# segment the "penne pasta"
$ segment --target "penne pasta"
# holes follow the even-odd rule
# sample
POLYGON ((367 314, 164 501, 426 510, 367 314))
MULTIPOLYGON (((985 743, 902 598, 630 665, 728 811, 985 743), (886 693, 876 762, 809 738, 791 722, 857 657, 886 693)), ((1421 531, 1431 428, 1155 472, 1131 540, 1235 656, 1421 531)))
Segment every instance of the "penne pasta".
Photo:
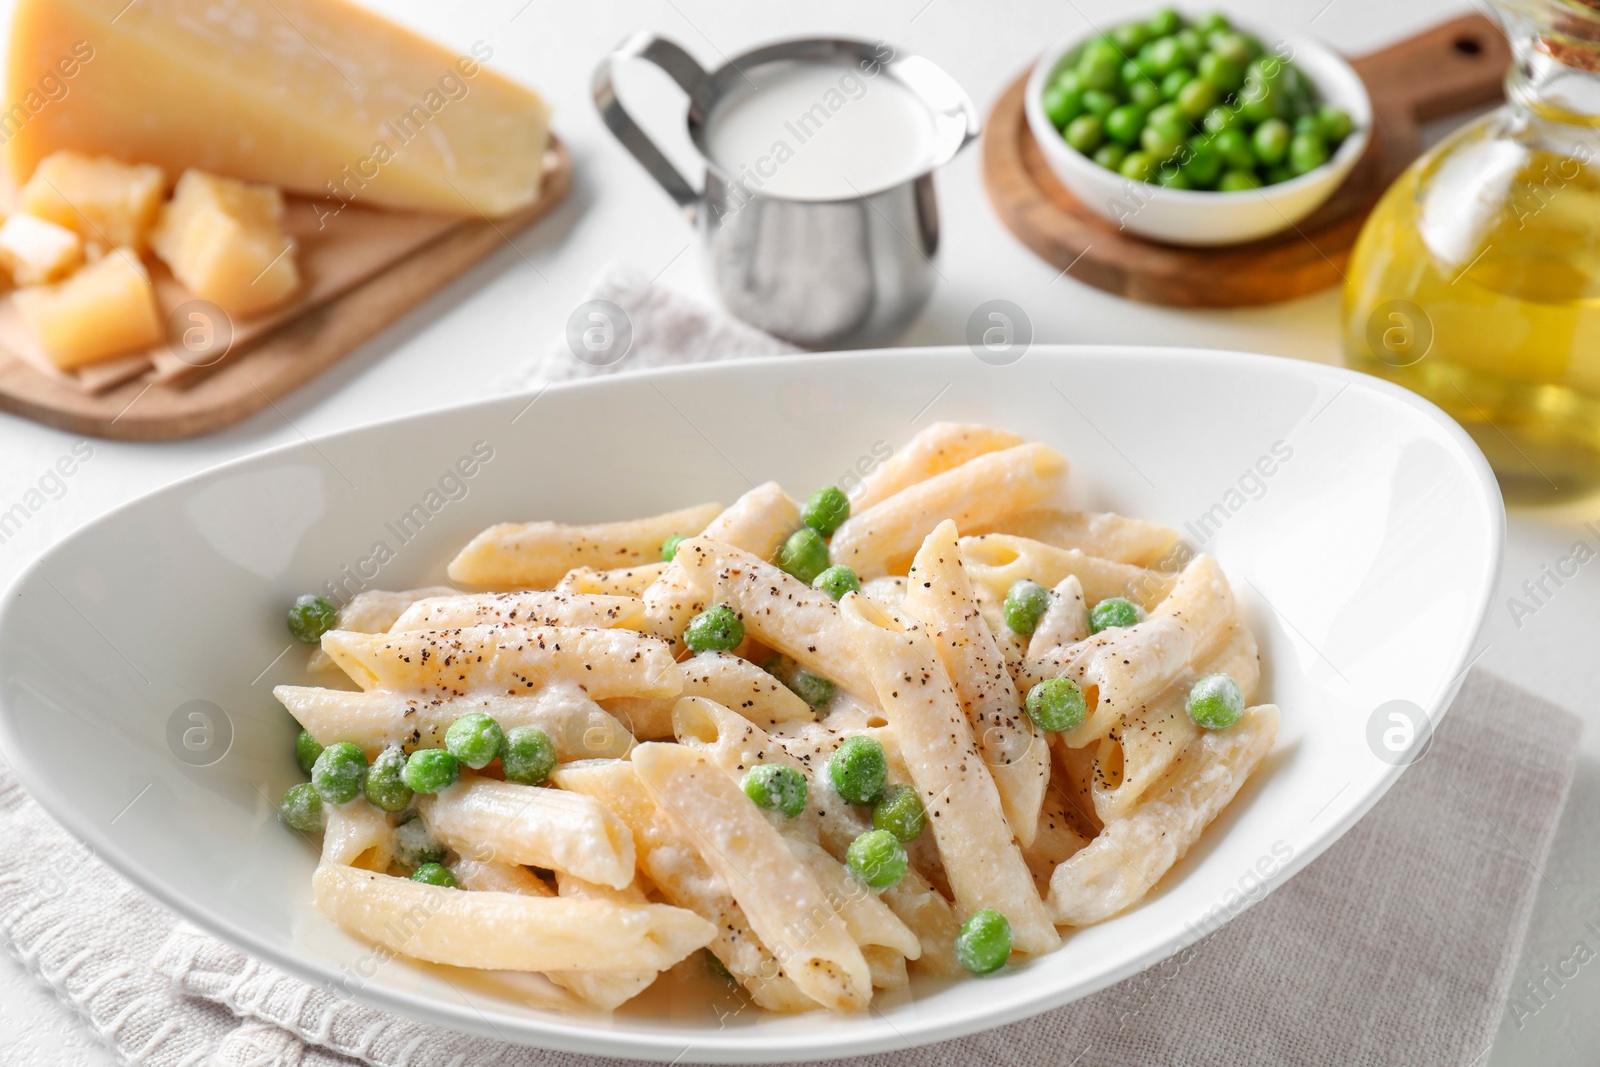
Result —
POLYGON ((1082 551, 1086 555, 1143 567, 1157 567, 1179 539, 1179 531, 1163 525, 1110 513, 1059 510, 1043 508, 1006 516, 1000 524, 967 530, 972 534, 1003 533, 1033 540, 1061 549, 1082 551))
MULTIPOLYGON (((800 508, 776 482, 769 482, 752 489, 710 522, 698 536, 730 545, 764 560, 772 558, 787 536, 800 526, 800 508)), ((705 590, 689 576, 682 563, 675 558, 643 594, 647 631, 667 641, 676 650, 683 631, 691 619, 706 607, 705 590)))
MULTIPOLYGON (((655 980, 660 971, 651 968, 627 970, 594 969, 550 972, 549 978, 589 1004, 603 1011, 611 1011, 639 994, 655 980)), ((620 889, 595 884, 557 871, 558 895, 563 898, 578 900, 605 900, 628 906, 636 906, 648 903, 644 893, 636 884, 620 889)))
POLYGON ((768 726, 786 722, 814 720, 814 710, 773 675, 746 659, 727 653, 706 651, 679 663, 684 681, 683 695, 707 698, 739 714, 757 725, 768 726))
POLYGON ((417 748, 442 747, 446 729, 455 719, 470 713, 489 714, 506 730, 519 726, 538 726, 550 737, 560 761, 624 756, 634 742, 628 727, 587 697, 577 685, 557 682, 524 696, 476 695, 446 699, 425 699, 379 689, 356 691, 290 686, 275 686, 273 694, 307 732, 324 745, 340 741, 353 742, 370 759, 393 744, 408 752, 417 748))
POLYGON ((555 896, 555 889, 525 866, 491 860, 478 860, 462 855, 450 868, 459 886, 464 890, 515 893, 538 896, 555 896))
POLYGON ((1052 588, 1070 575, 1078 578, 1082 592, 1089 606, 1111 597, 1124 597, 1148 611, 1161 601, 1174 585, 1174 577, 1144 568, 1094 557, 1075 549, 1067 550, 1004 533, 961 538, 962 556, 973 582, 985 586, 1001 600, 1016 581, 1028 579, 1052 588))
POLYGON ((1190 849, 1205 828, 1231 800, 1271 747, 1280 717, 1274 705, 1259 705, 1248 710, 1235 725, 1224 731, 1207 731, 1187 745, 1181 758, 1131 813, 1107 823, 1098 837, 1052 873, 1049 903, 1057 923, 1078 926, 1100 921, 1128 907, 1145 895, 1168 869, 1190 849))
POLYGON ((657 640, 627 631, 552 627, 476 626, 440 631, 413 631, 375 635, 331 631, 323 635, 322 647, 362 690, 382 689, 444 699, 485 691, 522 696, 555 681, 577 684, 592 699, 623 696, 675 696, 682 690, 681 676, 666 647, 657 640))
POLYGON ((981 455, 1023 445, 1023 439, 1012 434, 981 425, 938 422, 920 432, 864 479, 856 491, 849 494, 853 509, 859 513, 914 485, 959 466, 981 455))
POLYGON ((602 570, 586 567, 575 568, 569 571, 555 587, 554 591, 569 594, 613 595, 640 598, 649 586, 658 579, 668 566, 665 561, 634 566, 602 570))
MULTIPOLYGON (((455 595, 457 591, 447 586, 434 586, 405 591, 365 590, 357 594, 337 611, 334 629, 366 633, 385 633, 397 618, 415 602, 424 598, 455 595)), ((331 670, 335 665, 319 646, 311 652, 306 668, 311 671, 331 670)))
POLYGON ((574 526, 550 522, 512 523, 495 525, 475 536, 447 567, 452 582, 503 589, 549 589, 576 567, 607 569, 636 566, 659 560, 663 542, 669 537, 696 535, 723 510, 719 504, 706 504, 648 518, 609 523, 574 526))
POLYGON ((430 597, 413 603, 387 627, 389 632, 440 630, 482 625, 606 628, 621 627, 637 629, 643 610, 643 601, 630 597, 538 591, 508 593, 494 593, 430 597))
POLYGON ((664 970, 711 941, 715 934, 710 924, 690 911, 659 903, 624 905, 597 899, 585 900, 499 892, 468 892, 348 867, 322 864, 312 876, 317 908, 348 932, 400 954, 435 963, 492 970, 557 972, 590 969, 597 958, 624 968, 664 970))
POLYGON ((633 882, 636 865, 635 847, 630 829, 608 808, 595 799, 565 791, 499 781, 466 772, 456 784, 435 795, 418 795, 416 806, 431 833, 448 846, 469 858, 553 869, 619 889, 633 882))
POLYGON ((1087 606, 1079 579, 1073 574, 1060 580, 1050 594, 1049 604, 1027 643, 1026 658, 1035 661, 1042 660, 1057 649, 1072 645, 1089 637, 1090 631, 1087 606))
POLYGON ((1043 444, 1023 444, 1001 451, 987 453, 911 486, 854 515, 835 532, 831 545, 833 561, 849 566, 863 579, 904 572, 922 541, 941 520, 950 519, 960 527, 990 524, 1004 515, 1030 507, 1057 489, 1066 472, 1066 460, 1043 444))
POLYGON ((997 644, 979 615, 958 549, 956 525, 948 520, 938 525, 928 536, 910 568, 904 611, 921 623, 943 663, 975 739, 981 758, 992 776, 1011 833, 1023 847, 1033 840, 1050 773, 1049 751, 1043 737, 1037 737, 997 644))
POLYGON ((618 697, 606 699, 602 705, 607 712, 621 722, 636 740, 652 740, 670 737, 672 733, 672 709, 678 698, 674 696, 662 698, 648 697, 618 697))
POLYGON ((393 859, 393 830, 384 813, 369 805, 359 803, 325 804, 326 826, 324 831, 321 863, 357 867, 381 872, 387 870, 393 859))
POLYGON ((1040 818, 1038 831, 1032 843, 1023 849, 1024 860, 1042 897, 1048 894, 1051 876, 1057 867, 1088 844, 1089 839, 1077 830, 1077 822, 1068 811, 1065 794, 1053 789, 1047 796, 1040 818))
POLYGON ((748 918, 752 929, 781 961, 785 973, 803 993, 834 1011, 863 1010, 871 996, 871 971, 842 919, 828 907, 824 892, 806 866, 786 847, 780 834, 729 778, 702 755, 680 745, 649 743, 635 749, 630 760, 656 806, 694 844, 702 859, 718 873, 748 918))
POLYGON ((996 909, 1010 921, 1014 948, 1033 955, 1054 949, 1060 941, 1036 891, 1018 847, 1007 828, 998 792, 977 748, 948 677, 924 631, 884 612, 858 593, 850 593, 841 602, 842 613, 869 662, 877 692, 915 786, 923 796, 928 824, 935 836, 959 911, 968 915, 986 907, 996 909))

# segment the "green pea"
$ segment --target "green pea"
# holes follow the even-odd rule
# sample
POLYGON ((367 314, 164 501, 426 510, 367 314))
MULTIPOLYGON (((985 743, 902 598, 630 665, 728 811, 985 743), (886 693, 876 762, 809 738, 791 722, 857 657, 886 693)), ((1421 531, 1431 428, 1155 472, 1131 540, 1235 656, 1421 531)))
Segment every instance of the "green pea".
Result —
POLYGON ((1091 114, 1085 114, 1072 121, 1064 132, 1064 138, 1067 144, 1080 152, 1087 154, 1092 152, 1103 140, 1104 132, 1101 119, 1091 114))
POLYGON ((1068 91, 1058 84, 1046 87, 1042 99, 1043 107, 1048 118, 1057 129, 1062 128, 1083 112, 1081 100, 1082 89, 1068 91))
POLYGON ((832 565, 820 573, 813 581, 813 586, 825 592, 835 601, 840 601, 846 593, 861 590, 861 584, 858 577, 852 569, 843 565, 832 565))
POLYGON ((1245 68, 1256 55, 1258 50, 1250 42, 1248 38, 1235 32, 1215 32, 1207 35, 1206 42, 1210 51, 1245 68))
POLYGON ((1168 165, 1163 167, 1157 174, 1157 184, 1163 187, 1179 190, 1190 190, 1194 188, 1192 181, 1186 176, 1180 168, 1168 165))
POLYGON ((671 535, 663 541, 660 551, 660 557, 663 562, 670 562, 674 560, 679 545, 688 538, 684 535, 671 535))
POLYGON ((1084 89, 1081 80, 1075 70, 1068 68, 1058 73, 1054 81, 1055 85, 1068 92, 1079 93, 1084 89))
POLYGON ((481 769, 498 757, 505 739, 504 733, 497 721, 487 714, 475 712, 460 717, 453 721, 447 729, 445 736, 445 749, 463 764, 472 769, 481 769))
POLYGON ((296 740, 296 761, 303 773, 310 774, 317 759, 325 748, 307 731, 302 730, 296 740))
POLYGON ((1137 142, 1145 120, 1145 112, 1135 104, 1125 104, 1114 109, 1105 119, 1104 128, 1107 135, 1124 146, 1132 145, 1137 142))
POLYGON ((1194 79, 1195 75, 1193 71, 1186 67, 1180 67, 1164 76, 1160 84, 1163 96, 1166 100, 1174 101, 1186 85, 1194 79))
POLYGON ((802 521, 824 537, 829 537, 849 518, 851 511, 849 499, 843 491, 834 486, 826 486, 814 492, 808 500, 802 512, 802 521))
POLYGON ((1231 92, 1239 89, 1244 85, 1245 73, 1244 66, 1233 59, 1215 52, 1207 52, 1201 56, 1197 66, 1199 76, 1210 81, 1223 92, 1231 92))
POLYGON ((338 613, 331 603, 322 597, 311 594, 299 596, 288 611, 287 624, 290 633, 296 640, 306 643, 319 643, 323 634, 335 627, 338 613))
POLYGON ((448 888, 458 888, 457 881, 451 872, 445 867, 438 863, 426 863, 415 869, 409 878, 416 882, 448 888))
POLYGON ((1309 113, 1303 113, 1296 116, 1292 124, 1293 134, 1315 134, 1320 135, 1321 126, 1315 114, 1309 113))
POLYGON ((1231 27, 1229 21, 1222 12, 1212 12, 1203 16, 1195 22, 1194 27, 1200 34, 1208 36, 1213 33, 1228 31, 1231 27))
POLYGON ((1129 102, 1147 113, 1165 101, 1158 84, 1148 78, 1143 78, 1128 87, 1129 102))
POLYGON ((827 763, 828 779, 837 793, 850 804, 871 804, 883 792, 887 776, 886 756, 881 744, 874 738, 864 735, 854 735, 844 739, 827 763))
POLYGON ((1128 149, 1124 145, 1114 142, 1105 143, 1093 153, 1092 158, 1095 163, 1112 171, 1116 171, 1127 154, 1128 149))
POLYGON ((364 791, 368 801, 381 810, 388 812, 402 811, 409 805, 413 797, 413 791, 406 785, 403 777, 406 758, 400 747, 390 746, 383 749, 371 763, 365 780, 364 791))
POLYGON ((744 638, 744 626, 737 613, 728 605, 716 604, 699 613, 688 623, 683 636, 685 646, 692 652, 722 651, 727 652, 737 648, 744 638))
POLYGON ((1140 70, 1138 62, 1131 59, 1123 59, 1121 67, 1117 68, 1117 81, 1121 83, 1124 93, 1144 80, 1144 71, 1140 70))
POLYGON ((1134 181, 1149 182, 1153 177, 1157 161, 1146 151, 1135 151, 1127 154, 1118 170, 1121 175, 1134 181))
POLYGON ((775 562, 785 572, 809 585, 829 564, 827 544, 819 533, 807 526, 803 526, 788 537, 779 550, 775 562))
POLYGON ((1218 90, 1216 85, 1203 77, 1198 77, 1183 85, 1174 100, 1184 117, 1195 122, 1199 121, 1218 99, 1218 90))
POLYGON ((1336 145, 1343 141, 1353 130, 1353 121, 1349 113, 1343 109, 1331 104, 1322 104, 1316 112, 1322 135, 1330 145, 1336 145))
POLYGON ((1150 16, 1146 23, 1146 27, 1151 37, 1164 37, 1176 33, 1185 26, 1181 16, 1175 9, 1165 8, 1159 10, 1150 16))
POLYGON ((403 783, 416 793, 425 794, 436 794, 455 784, 459 777, 459 760, 444 749, 422 749, 413 752, 407 760, 403 772, 403 783))
POLYGON ((1140 144, 1144 151, 1157 160, 1170 159, 1182 148, 1189 134, 1189 124, 1175 105, 1165 104, 1151 112, 1141 133, 1140 144))
POLYGON ((1282 59, 1274 55, 1264 55, 1258 57, 1250 62, 1247 67, 1247 77, 1268 84, 1276 83, 1283 77, 1286 66, 1282 59))
POLYGON ((1292 135, 1290 127, 1281 119, 1271 118, 1258 125, 1252 135, 1252 146, 1256 157, 1259 162, 1270 167, 1283 162, 1287 155, 1292 135))
POLYGON ((278 809, 280 817, 291 828, 303 833, 315 833, 324 829, 326 816, 322 798, 310 783, 300 783, 289 788, 282 797, 278 809))
POLYGON ((1103 119, 1121 103, 1119 97, 1113 93, 1096 90, 1086 90, 1083 95, 1083 105, 1085 114, 1103 119))
POLYGON ((1028 579, 1023 579, 1011 584, 1003 603, 1002 612, 1007 627, 1015 633, 1026 635, 1032 634, 1049 605, 1049 592, 1040 584, 1028 579))
POLYGON ((349 742, 338 742, 325 748, 315 761, 311 774, 311 783, 323 800, 329 803, 341 804, 352 800, 361 793, 367 769, 366 757, 357 746, 349 742))
POLYGON ((919 836, 925 825, 925 810, 921 799, 914 787, 903 784, 894 784, 886 787, 875 804, 872 815, 872 824, 875 829, 889 831, 901 842, 910 842, 919 836))
POLYGON ((1010 925, 1003 915, 993 909, 984 908, 974 913, 962 926, 954 945, 955 958, 962 967, 975 974, 989 974, 1004 965, 1011 951, 1012 937, 1010 925))
POLYGON ((753 768, 743 778, 743 789, 747 796, 759 807, 776 810, 786 817, 792 818, 801 814, 807 802, 808 788, 805 776, 794 768, 780 764, 763 764, 753 768))
POLYGON ((1115 28, 1110 33, 1111 40, 1124 55, 1133 55, 1149 40, 1149 28, 1144 24, 1130 21, 1115 28))
POLYGON ((883 889, 894 885, 904 877, 908 866, 908 858, 900 841, 891 831, 875 829, 861 834, 852 841, 846 852, 846 864, 851 873, 858 881, 872 889, 883 889))
POLYGON ((1170 36, 1158 36, 1142 47, 1136 61, 1144 72, 1154 77, 1163 77, 1182 66, 1184 58, 1182 46, 1170 36))
POLYGON ((547 733, 539 726, 526 725, 515 727, 507 732, 502 757, 502 767, 506 780, 527 785, 538 785, 544 782, 557 765, 557 752, 547 733))
POLYGON ((1093 607, 1089 617, 1091 632, 1097 634, 1108 628, 1133 626, 1139 621, 1137 607, 1127 599, 1119 596, 1102 600, 1093 607))
POLYGON ((1213 107, 1207 111, 1202 121, 1202 127, 1205 132, 1215 135, 1228 130, 1239 129, 1241 122, 1240 112, 1236 107, 1225 104, 1221 104, 1213 107))
POLYGON ((1217 182, 1217 191, 1228 192, 1246 191, 1261 188, 1263 183, 1252 170, 1231 169, 1224 172, 1217 182))
POLYGON ((1319 132, 1295 134, 1291 140, 1288 152, 1288 163, 1291 170, 1297 176, 1312 171, 1328 162, 1329 156, 1328 146, 1319 132))
POLYGON ((814 708, 825 706, 833 699, 835 687, 833 682, 802 667, 796 667, 784 683, 808 705, 814 708))
POLYGON ((447 848, 433 836, 421 818, 414 816, 396 827, 393 837, 395 857, 402 865, 417 868, 429 863, 441 863, 447 855, 447 848))
POLYGON ((1044 680, 1032 686, 1025 697, 1025 708, 1030 719, 1037 728, 1046 732, 1058 732, 1075 728, 1083 722, 1087 714, 1086 700, 1078 684, 1070 678, 1059 677, 1044 680))
POLYGON ((1262 176, 1267 185, 1272 185, 1291 180, 1297 176, 1287 163, 1283 163, 1266 168, 1262 176))
POLYGON ((1087 89, 1105 90, 1113 87, 1117 82, 1123 57, 1115 44, 1109 40, 1099 39, 1086 46, 1075 67, 1083 86, 1087 89))
POLYGON ((1255 155, 1251 147, 1249 136, 1242 130, 1235 127, 1226 129, 1212 135, 1211 143, 1228 168, 1245 171, 1252 170, 1256 162, 1255 155))
POLYGON ((1213 674, 1204 677, 1195 682, 1186 700, 1186 709, 1190 718, 1196 725, 1209 730, 1219 730, 1228 728, 1238 721, 1244 710, 1244 699, 1238 684, 1228 674, 1213 674))

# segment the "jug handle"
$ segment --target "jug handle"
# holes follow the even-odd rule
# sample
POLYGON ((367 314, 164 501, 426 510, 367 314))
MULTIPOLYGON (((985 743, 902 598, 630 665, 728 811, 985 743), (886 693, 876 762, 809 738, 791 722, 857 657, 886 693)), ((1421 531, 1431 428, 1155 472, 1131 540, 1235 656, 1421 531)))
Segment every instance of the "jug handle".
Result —
POLYGON ((642 31, 633 35, 602 59, 592 78, 593 97, 606 125, 622 144, 692 220, 695 216, 702 196, 666 157, 623 107, 616 93, 612 73, 623 60, 638 59, 649 61, 664 71, 694 100, 704 83, 706 73, 692 56, 676 43, 647 31, 642 31))

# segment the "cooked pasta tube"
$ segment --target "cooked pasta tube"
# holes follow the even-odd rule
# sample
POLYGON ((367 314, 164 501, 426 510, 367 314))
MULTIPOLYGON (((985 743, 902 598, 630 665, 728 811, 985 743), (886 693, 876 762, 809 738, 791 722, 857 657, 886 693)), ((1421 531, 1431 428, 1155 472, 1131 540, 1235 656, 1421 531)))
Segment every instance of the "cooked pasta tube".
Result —
POLYGON ((272 693, 297 721, 323 745, 346 740, 359 746, 370 760, 387 746, 398 745, 408 752, 420 747, 443 747, 445 730, 459 717, 474 712, 491 715, 503 728, 538 726, 550 737, 560 761, 624 756, 634 743, 628 728, 571 683, 553 683, 526 696, 474 695, 445 699, 426 699, 383 690, 354 691, 292 686, 276 686, 272 693))
POLYGON ((864 654, 881 703, 898 740, 901 755, 924 804, 960 912, 969 916, 982 908, 993 908, 1009 919, 1016 949, 1033 955, 1051 950, 1060 940, 1038 896, 1019 849, 1007 828, 997 788, 979 753, 951 683, 925 632, 915 625, 889 614, 858 593, 849 593, 841 603, 842 613, 864 654))
POLYGON ((1084 926, 1120 912, 1144 896, 1187 850, 1234 796, 1271 748, 1280 718, 1274 705, 1259 705, 1246 711, 1237 723, 1224 730, 1205 732, 1187 746, 1181 758, 1130 813, 1107 823, 1098 837, 1052 873, 1049 903, 1057 923, 1084 926))
POLYGON ((960 527, 981 525, 1035 504, 1058 488, 1066 472, 1066 461, 1050 447, 1035 443, 987 453, 911 486, 852 516, 835 533, 829 550, 833 562, 850 566, 862 579, 903 572, 927 535, 942 519, 951 519, 960 527))
POLYGON ((1143 609, 1151 609, 1163 599, 1174 585, 1175 578, 1161 572, 1091 556, 1077 549, 1065 550, 1011 534, 991 534, 960 538, 961 551, 972 581, 985 586, 1001 599, 1016 581, 1028 579, 1052 588, 1069 575, 1077 577, 1089 606, 1112 597, 1125 597, 1143 609))
MULTIPOLYGON (((603 1011, 611 1011, 636 996, 653 983, 659 973, 655 968, 624 970, 597 969, 550 972, 549 978, 589 1004, 603 1011)), ((648 903, 645 893, 635 884, 621 889, 597 885, 557 871, 558 896, 569 899, 610 901, 627 906, 635 906, 648 903)))
POLYGON ((643 610, 642 600, 630 597, 538 591, 468 594, 427 597, 412 604, 387 627, 389 632, 439 630, 481 625, 548 626, 596 628, 601 629, 617 627, 636 629, 643 610))
MULTIPOLYGON (((424 598, 455 595, 457 591, 447 586, 435 586, 404 591, 366 590, 356 594, 349 602, 337 609, 334 629, 368 633, 379 633, 387 631, 394 621, 415 602, 424 598)), ((316 671, 332 669, 335 665, 319 646, 312 651, 307 666, 307 670, 316 671)))
POLYGON ((364 868, 381 872, 387 870, 393 858, 393 830, 383 813, 359 798, 347 804, 325 804, 326 820, 321 859, 323 863, 364 868))
POLYGON ((679 663, 684 681, 683 695, 706 697, 761 726, 816 718, 813 709, 772 674, 746 659, 725 652, 703 652, 679 663))
POLYGON ((480 969, 547 972, 591 969, 600 964, 617 969, 666 969, 710 942, 716 933, 708 922, 686 909, 653 903, 625 905, 599 899, 577 899, 497 892, 467 892, 354 868, 324 864, 312 875, 316 906, 344 930, 405 956, 436 963, 480 969))
POLYGON ((1067 809, 1065 794, 1058 790, 1050 790, 1041 813, 1038 832, 1033 842, 1023 850, 1024 858, 1041 896, 1048 894, 1050 877, 1059 865, 1087 845, 1089 839, 1077 830, 1076 822, 1067 809))
POLYGON ((569 571, 555 587, 554 591, 563 593, 641 597, 647 588, 658 579, 668 566, 664 561, 634 566, 600 570, 588 567, 575 568, 569 571))
POLYGON ((469 858, 561 870, 593 882, 623 888, 635 878, 636 852, 631 831, 611 810, 594 798, 562 790, 499 781, 468 772, 454 785, 435 795, 418 795, 416 805, 429 830, 442 842, 469 858))
POLYGON ((824 892, 808 869, 786 846, 780 834, 727 776, 702 755, 681 745, 649 743, 635 748, 630 760, 658 809, 686 835, 709 866, 719 874, 746 915, 754 931, 783 964, 784 971, 801 991, 829 1009, 845 1011, 863 1010, 872 996, 869 967, 842 919, 828 907, 824 892))
POLYGON ((1235 621, 1214 652, 1200 659, 1190 670, 1183 671, 1167 690, 1112 730, 1112 734, 1093 747, 1098 765, 1106 770, 1090 779, 1096 813, 1103 822, 1125 815, 1180 756, 1188 744, 1202 732, 1187 713, 1186 704, 1190 688, 1199 677, 1219 673, 1231 676, 1247 702, 1253 697, 1261 675, 1255 638, 1244 625, 1235 621))
POLYGON ((1050 772, 1049 750, 1043 738, 1037 737, 996 642, 980 617, 960 555, 955 523, 945 520, 929 534, 915 558, 908 577, 904 611, 922 624, 943 664, 968 721, 983 761, 993 778, 1011 835, 1024 847, 1033 839, 1050 772))
POLYGON ((686 576, 702 594, 728 605, 740 615, 747 634, 766 646, 791 657, 803 667, 830 680, 872 703, 877 699, 840 616, 839 607, 828 594, 815 589, 755 555, 720 542, 697 538, 680 543, 676 559, 684 565, 686 576))
POLYGON ((368 635, 332 630, 322 636, 322 647, 362 690, 378 688, 443 698, 458 697, 474 692, 497 691, 506 695, 523 695, 555 681, 576 683, 593 699, 622 696, 676 696, 683 681, 670 653, 660 641, 630 631, 551 627, 520 627, 500 625, 368 635))
POLYGON ((706 504, 652 517, 600 524, 572 525, 550 522, 495 524, 474 537, 449 564, 448 573, 452 581, 485 587, 549 589, 575 568, 590 567, 602 569, 635 566, 659 560, 663 543, 668 537, 696 535, 723 510, 719 504, 706 504))
POLYGON ((759 1006, 769 1011, 791 1013, 815 1009, 817 1003, 802 993, 783 972, 777 960, 750 928, 744 913, 718 875, 702 859, 687 837, 656 809, 630 762, 619 760, 595 760, 560 766, 551 777, 558 787, 596 798, 626 822, 635 839, 639 866, 667 902, 692 911, 709 921, 717 932, 708 947, 759 1006))
POLYGON ((1090 636, 1088 609, 1079 579, 1074 575, 1067 575, 1051 590, 1048 605, 1027 643, 1026 659, 1041 660, 1056 649, 1072 645, 1090 636))
POLYGON ((1041 508, 1006 516, 1002 521, 985 528, 975 528, 963 531, 972 534, 1004 533, 1034 540, 1061 549, 1077 549, 1090 556, 1145 567, 1154 567, 1180 538, 1178 531, 1168 526, 1116 514, 1041 508))
POLYGON ((856 491, 849 494, 853 510, 861 512, 914 485, 959 466, 981 455, 1023 445, 1023 439, 1013 434, 977 424, 938 422, 921 431, 867 476, 856 491))
POLYGON ((906 957, 893 949, 876 945, 864 945, 862 949, 862 954, 868 965, 872 984, 875 989, 897 989, 909 986, 909 976, 906 957))
MULTIPOLYGON (((776 482, 767 482, 750 490, 710 522, 698 536, 730 545, 765 560, 772 558, 784 539, 800 526, 800 508, 776 482)), ((647 630, 677 649, 684 629, 692 618, 706 607, 706 591, 687 574, 682 564, 675 558, 643 594, 647 630)))
POLYGON ((555 892, 546 882, 525 866, 491 860, 478 860, 463 855, 449 868, 461 888, 466 890, 515 893, 538 896, 555 896, 555 892))

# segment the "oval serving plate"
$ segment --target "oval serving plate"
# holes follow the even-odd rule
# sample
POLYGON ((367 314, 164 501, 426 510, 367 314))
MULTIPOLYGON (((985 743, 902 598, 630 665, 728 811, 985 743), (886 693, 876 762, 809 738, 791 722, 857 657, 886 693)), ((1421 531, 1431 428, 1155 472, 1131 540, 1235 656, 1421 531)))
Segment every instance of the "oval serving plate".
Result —
POLYGON ((1403 768, 1369 743, 1369 723, 1387 701, 1407 700, 1438 720, 1459 685, 1497 573, 1505 520, 1499 495, 1483 456, 1451 420, 1420 398, 1373 378, 1313 363, 1218 352, 1036 346, 1011 366, 989 366, 964 349, 906 349, 701 366, 580 383, 388 421, 251 456, 186 479, 110 512, 64 540, 20 576, 0 608, 0 737, 12 767, 42 805, 114 867, 184 917, 275 966, 367 1003, 460 1030, 561 1050, 678 1061, 760 1062, 854 1055, 944 1039, 1003 1024, 1084 996, 1160 961, 1247 908, 1329 846, 1384 794, 1403 768), (1069 458, 1077 503, 1170 523, 1223 563, 1264 651, 1264 697, 1280 704, 1284 721, 1273 754, 1195 849, 1133 910, 1067 935, 1061 950, 977 981, 918 984, 859 1016, 766 1017, 711 995, 646 996, 612 1016, 562 1014, 518 1001, 515 986, 386 958, 321 921, 309 903, 314 849, 277 821, 272 802, 300 776, 292 757, 293 722, 269 695, 272 685, 305 681, 305 647, 287 641, 283 609, 298 592, 434 584, 457 547, 489 523, 520 519, 611 520, 733 497, 770 477, 799 494, 860 475, 932 420, 983 421, 1053 445, 1069 458))

